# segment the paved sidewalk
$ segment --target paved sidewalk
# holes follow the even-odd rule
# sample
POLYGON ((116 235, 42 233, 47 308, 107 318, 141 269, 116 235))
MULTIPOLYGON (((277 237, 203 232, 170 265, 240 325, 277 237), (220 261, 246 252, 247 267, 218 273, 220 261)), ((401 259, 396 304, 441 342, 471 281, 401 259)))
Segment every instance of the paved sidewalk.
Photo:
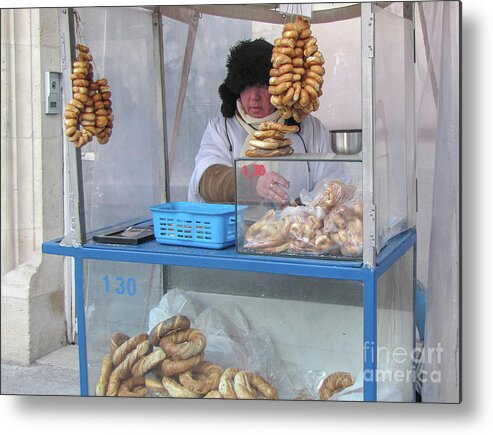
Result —
POLYGON ((76 345, 67 345, 41 358, 29 366, 22 366, 1 362, 1 378, 0 391, 2 395, 48 395, 52 396, 61 395, 80 396, 79 375, 78 348, 76 345))

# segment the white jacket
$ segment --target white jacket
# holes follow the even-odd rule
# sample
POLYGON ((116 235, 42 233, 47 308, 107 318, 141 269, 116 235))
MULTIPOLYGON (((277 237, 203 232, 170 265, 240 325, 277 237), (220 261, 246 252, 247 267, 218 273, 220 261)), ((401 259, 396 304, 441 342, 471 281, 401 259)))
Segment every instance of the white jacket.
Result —
MULTIPOLYGON (((218 115, 210 120, 202 138, 199 151, 195 159, 195 166, 189 186, 188 195, 188 200, 194 202, 204 202, 199 193, 199 184, 201 176, 208 167, 218 164, 234 167, 234 159, 239 158, 247 133, 235 117, 225 119, 222 115, 218 115)), ((290 187, 287 191, 291 198, 297 198, 302 189, 312 190, 317 182, 323 178, 338 179, 350 181, 344 164, 340 162, 322 162, 312 161, 303 163, 287 161, 280 161, 278 173, 290 181, 290 187)), ((291 139, 294 154, 300 154, 300 160, 304 154, 319 154, 332 156, 334 155, 330 147, 328 134, 321 121, 313 116, 309 115, 304 118, 300 126, 300 132, 295 134, 287 134, 286 137, 291 139)))

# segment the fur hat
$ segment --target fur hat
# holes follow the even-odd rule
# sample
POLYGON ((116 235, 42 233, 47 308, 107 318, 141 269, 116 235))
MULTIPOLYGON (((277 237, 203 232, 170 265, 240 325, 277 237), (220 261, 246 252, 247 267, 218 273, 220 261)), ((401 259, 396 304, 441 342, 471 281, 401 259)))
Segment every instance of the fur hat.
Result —
POLYGON ((219 88, 219 95, 222 101, 221 110, 224 117, 229 118, 234 116, 236 109, 236 102, 241 92, 249 86, 260 85, 264 86, 269 84, 269 72, 272 67, 271 60, 272 51, 274 46, 262 38, 254 40, 244 40, 239 42, 231 48, 226 64, 227 70, 227 75, 224 81, 219 88))

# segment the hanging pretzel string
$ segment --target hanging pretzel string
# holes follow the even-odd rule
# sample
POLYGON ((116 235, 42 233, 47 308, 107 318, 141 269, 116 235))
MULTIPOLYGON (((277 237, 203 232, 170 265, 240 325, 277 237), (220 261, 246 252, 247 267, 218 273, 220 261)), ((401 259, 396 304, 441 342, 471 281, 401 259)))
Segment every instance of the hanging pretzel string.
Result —
POLYGON ((74 9, 76 48, 78 54, 73 63, 72 73, 70 77, 72 81, 72 98, 65 107, 64 118, 65 135, 69 141, 79 148, 91 141, 95 135, 100 144, 107 144, 112 133, 113 121, 111 94, 106 77, 94 80, 95 62, 91 54, 82 29, 84 23, 78 13, 74 9))

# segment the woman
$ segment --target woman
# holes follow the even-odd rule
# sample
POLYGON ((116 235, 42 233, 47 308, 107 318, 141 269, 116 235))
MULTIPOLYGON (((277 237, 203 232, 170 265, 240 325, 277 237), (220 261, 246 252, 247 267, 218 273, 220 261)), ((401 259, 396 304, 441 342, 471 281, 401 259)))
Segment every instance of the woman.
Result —
MULTIPOLYGON (((231 48, 227 61, 227 77, 219 88, 219 94, 222 101, 221 113, 209 121, 201 142, 189 188, 188 201, 220 203, 234 203, 234 158, 245 157, 245 151, 250 148, 249 141, 252 135, 263 122, 285 122, 270 101, 270 95, 268 91, 269 75, 273 45, 261 38, 253 41, 247 40, 241 41, 231 48)), ((257 161, 266 168, 265 174, 255 179, 255 190, 259 197, 283 207, 297 197, 302 189, 312 190, 317 181, 323 178, 340 179, 348 179, 342 163, 333 163, 278 161, 265 159, 257 161)), ((326 156, 332 155, 328 140, 328 135, 320 120, 308 114, 301 123, 299 133, 285 135, 292 141, 291 146, 296 154, 320 154, 326 156)), ((296 124, 291 118, 286 124, 296 124)))

